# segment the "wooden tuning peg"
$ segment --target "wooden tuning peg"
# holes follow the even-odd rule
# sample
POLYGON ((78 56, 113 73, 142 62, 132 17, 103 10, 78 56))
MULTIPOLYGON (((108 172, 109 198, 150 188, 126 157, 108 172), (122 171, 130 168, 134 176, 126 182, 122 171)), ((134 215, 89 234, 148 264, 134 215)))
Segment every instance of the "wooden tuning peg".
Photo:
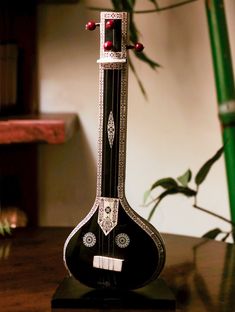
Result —
POLYGON ((138 42, 133 45, 129 45, 128 44, 127 49, 133 49, 137 52, 142 52, 144 49, 144 47, 142 43, 138 42))
POLYGON ((113 49, 113 45, 112 41, 106 41, 104 44, 104 50, 107 51, 111 51, 113 49))
POLYGON ((105 25, 105 27, 107 30, 111 30, 115 28, 115 21, 113 20, 108 20, 105 25))
POLYGON ((91 31, 95 30, 97 26, 100 26, 100 24, 93 21, 90 21, 86 24, 85 29, 91 31))

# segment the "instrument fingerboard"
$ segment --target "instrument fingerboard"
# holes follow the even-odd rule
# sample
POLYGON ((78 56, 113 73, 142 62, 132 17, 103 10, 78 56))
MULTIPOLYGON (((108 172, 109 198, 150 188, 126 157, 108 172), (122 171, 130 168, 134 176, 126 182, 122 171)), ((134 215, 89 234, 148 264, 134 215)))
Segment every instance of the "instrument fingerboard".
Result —
POLYGON ((104 84, 105 86, 103 102, 104 100, 104 108, 103 131, 103 142, 102 165, 102 196, 107 197, 117 197, 118 173, 119 150, 119 146, 120 110, 120 93, 122 73, 120 69, 113 70, 107 69, 104 72, 104 84), (113 87, 115 84, 115 88, 113 87))

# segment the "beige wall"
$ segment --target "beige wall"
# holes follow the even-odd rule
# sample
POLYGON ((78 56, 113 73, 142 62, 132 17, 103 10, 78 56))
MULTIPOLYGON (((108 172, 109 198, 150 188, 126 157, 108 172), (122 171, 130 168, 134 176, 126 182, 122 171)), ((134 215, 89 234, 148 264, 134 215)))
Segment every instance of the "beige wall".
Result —
MULTIPOLYGON (((135 61, 136 67, 148 93, 148 102, 145 101, 131 72, 129 76, 129 101, 127 157, 126 194, 131 206, 143 216, 147 216, 149 209, 141 207, 144 191, 157 179, 168 176, 177 177, 190 167, 194 172, 222 145, 220 127, 218 119, 213 72, 204 2, 200 0, 186 6, 157 14, 135 15, 147 53, 161 64, 162 68, 155 72, 142 63, 135 61)), ((70 142, 60 146, 40 145, 40 184, 41 206, 40 221, 42 225, 75 225, 91 207, 95 196, 98 98, 98 68, 95 61, 99 56, 99 32, 85 32, 84 25, 90 19, 99 20, 98 13, 87 10, 85 6, 95 2, 83 1, 76 5, 40 5, 39 10, 39 62, 41 110, 45 112, 60 111, 77 112, 82 127, 70 142)), ((178 196, 164 200, 152 221, 159 230, 174 233, 179 233, 197 236, 218 225, 227 230, 228 226, 191 208, 191 200, 178 196)), ((223 159, 216 164, 200 192, 199 202, 202 206, 229 217, 226 181, 223 159)), ((225 0, 230 31, 234 30, 235 5, 233 0, 225 0)), ((233 57, 235 54, 235 41, 234 34, 231 38, 233 57)), ((108 1, 96 1, 96 6, 107 5, 108 1)), ((143 8, 146 1, 139 1, 139 8, 143 8)))

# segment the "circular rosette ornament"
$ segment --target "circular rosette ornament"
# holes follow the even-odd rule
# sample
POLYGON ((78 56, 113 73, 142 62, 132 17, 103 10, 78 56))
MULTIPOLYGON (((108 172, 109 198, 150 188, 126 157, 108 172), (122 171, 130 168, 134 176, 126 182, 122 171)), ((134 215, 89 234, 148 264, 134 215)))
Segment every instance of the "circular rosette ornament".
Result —
POLYGON ((83 237, 83 244, 87 247, 93 247, 96 243, 96 239, 95 235, 91 232, 86 233, 83 237))
POLYGON ((115 241, 118 247, 123 248, 129 247, 128 246, 130 243, 130 239, 128 235, 124 233, 121 233, 117 235, 115 239, 115 241))

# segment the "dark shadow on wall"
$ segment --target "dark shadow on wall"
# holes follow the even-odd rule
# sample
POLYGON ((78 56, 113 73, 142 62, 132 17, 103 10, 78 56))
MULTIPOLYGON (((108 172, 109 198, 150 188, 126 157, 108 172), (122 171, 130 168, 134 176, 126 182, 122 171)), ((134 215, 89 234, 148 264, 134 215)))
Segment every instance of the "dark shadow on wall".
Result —
POLYGON ((69 141, 61 145, 41 145, 39 148, 39 209, 39 215, 40 225, 47 226, 72 226, 77 224, 86 214, 92 208, 96 193, 96 161, 93 156, 84 131, 81 125, 79 125, 79 130, 69 141))

